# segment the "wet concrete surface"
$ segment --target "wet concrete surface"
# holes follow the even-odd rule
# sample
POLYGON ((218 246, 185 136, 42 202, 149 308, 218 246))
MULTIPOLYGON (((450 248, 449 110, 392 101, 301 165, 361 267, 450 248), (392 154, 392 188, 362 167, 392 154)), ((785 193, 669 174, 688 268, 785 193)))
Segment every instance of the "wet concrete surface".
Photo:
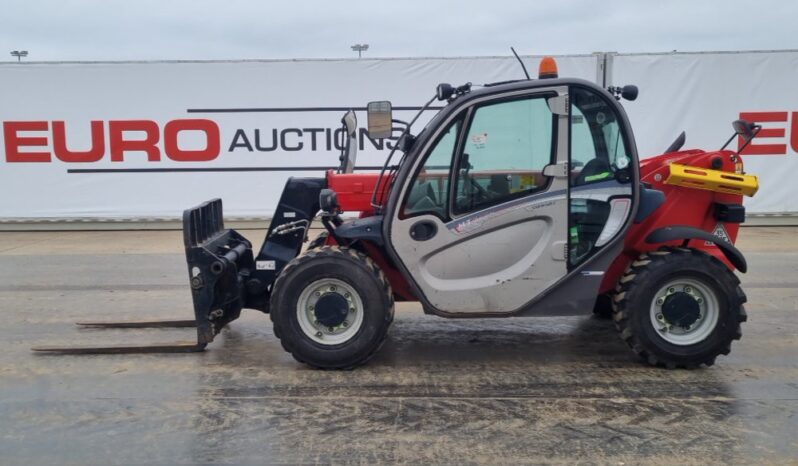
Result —
MULTIPOLYGON (((268 317, 252 311, 226 329, 205 353, 181 355, 37 356, 28 351, 31 346, 57 344, 141 343, 192 339, 193 330, 78 330, 72 323, 79 320, 171 318, 189 318, 192 311, 178 232, 50 233, 0 233, 0 464, 278 464, 295 463, 536 464, 796 464, 798 458, 798 228, 746 228, 738 244, 748 257, 750 273, 741 276, 750 301, 742 339, 710 369, 669 371, 647 367, 636 360, 617 335, 611 322, 586 317, 467 320, 449 320, 423 315, 416 304, 400 304, 387 344, 367 366, 348 372, 315 371, 293 361, 274 338, 268 317)), ((244 233, 258 243, 261 233, 249 231, 244 233)))

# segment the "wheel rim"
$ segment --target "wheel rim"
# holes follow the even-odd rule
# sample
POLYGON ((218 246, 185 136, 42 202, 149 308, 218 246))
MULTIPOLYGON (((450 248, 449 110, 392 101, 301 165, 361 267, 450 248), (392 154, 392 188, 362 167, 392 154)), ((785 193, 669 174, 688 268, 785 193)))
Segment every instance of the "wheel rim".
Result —
POLYGON ((719 302, 713 290, 707 285, 700 281, 692 279, 680 278, 668 282, 655 293, 650 309, 650 318, 652 326, 656 329, 660 337, 671 344, 682 346, 692 345, 703 341, 710 335, 717 325, 719 317, 719 302))
POLYGON ((326 278, 310 283, 303 291, 298 299, 296 313, 300 328, 306 336, 315 342, 324 345, 335 345, 347 342, 356 335, 363 323, 363 306, 361 298, 352 286, 345 282, 336 279, 326 278))

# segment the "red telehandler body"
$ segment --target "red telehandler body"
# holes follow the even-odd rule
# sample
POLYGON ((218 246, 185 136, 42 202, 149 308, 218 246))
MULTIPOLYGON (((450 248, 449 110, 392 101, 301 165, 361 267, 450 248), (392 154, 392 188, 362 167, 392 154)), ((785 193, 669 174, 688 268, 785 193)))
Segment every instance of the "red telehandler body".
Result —
MULTIPOLYGON (((262 247, 258 251, 238 232, 223 227, 221 200, 209 201, 184 213, 184 240, 195 313, 198 344, 91 348, 38 348, 46 352, 77 353, 200 351, 246 307, 269 313, 284 348, 300 361, 319 368, 346 369, 365 363, 382 345, 393 317, 395 300, 419 301, 426 313, 447 317, 485 317, 596 314, 611 316, 631 349, 650 364, 671 368, 710 365, 740 337, 746 298, 733 271, 746 272, 746 261, 734 245, 745 212, 741 197, 756 194, 758 179, 744 173, 739 151, 680 151, 684 134, 662 155, 639 161, 632 131, 620 99, 635 100, 636 86, 602 88, 584 80, 557 77, 553 61, 543 60, 540 77, 480 86, 442 84, 410 123, 394 119, 390 102, 371 102, 368 107, 369 138, 391 140, 394 148, 380 173, 354 173, 357 125, 353 110, 343 117, 344 148, 339 169, 328 171, 324 177, 292 178, 287 182, 262 247), (412 124, 436 101, 446 103, 417 135, 411 132, 412 124), (318 217, 327 229, 301 252, 312 221, 318 217)), ((738 119, 732 139, 748 144, 761 128, 738 119)), ((178 322, 92 323, 100 327, 186 325, 178 322)))

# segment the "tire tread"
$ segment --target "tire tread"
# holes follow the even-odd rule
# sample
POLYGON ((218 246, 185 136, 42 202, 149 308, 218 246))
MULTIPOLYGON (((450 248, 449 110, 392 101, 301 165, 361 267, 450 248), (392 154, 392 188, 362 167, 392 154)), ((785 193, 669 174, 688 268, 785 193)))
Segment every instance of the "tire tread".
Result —
POLYGON ((702 251, 695 249, 666 247, 643 254, 633 261, 619 281, 613 301, 614 313, 613 319, 621 337, 638 357, 652 365, 670 369, 681 368, 692 369, 702 365, 709 366, 713 365, 717 356, 730 354, 732 340, 739 340, 742 335, 740 324, 748 319, 743 305, 746 301, 746 296, 740 286, 739 278, 734 274, 718 259, 702 251), (688 363, 672 360, 657 355, 645 347, 645 340, 635 333, 630 321, 631 316, 635 309, 631 309, 630 298, 636 288, 650 286, 649 277, 654 269, 665 263, 682 260, 687 256, 697 256, 704 260, 713 273, 730 278, 736 289, 734 296, 729 296, 729 300, 736 300, 731 307, 737 309, 736 328, 733 329, 732 337, 722 344, 716 354, 707 356, 699 360, 688 363))
POLYGON ((329 370, 351 370, 366 363, 378 352, 385 342, 388 329, 393 321, 395 304, 392 290, 386 277, 382 271, 371 258, 354 249, 346 247, 325 245, 308 250, 291 261, 284 267, 273 285, 271 299, 271 310, 277 309, 275 290, 279 290, 291 276, 294 270, 307 262, 317 260, 323 257, 332 257, 351 262, 355 261, 365 267, 378 281, 384 294, 388 308, 387 318, 380 325, 378 337, 379 343, 358 359, 339 365, 332 364, 326 365, 315 364, 303 358, 296 347, 290 339, 282 337, 279 324, 274 317, 274 311, 269 314, 274 327, 274 334, 279 340, 284 350, 289 353, 299 362, 318 369, 329 370))

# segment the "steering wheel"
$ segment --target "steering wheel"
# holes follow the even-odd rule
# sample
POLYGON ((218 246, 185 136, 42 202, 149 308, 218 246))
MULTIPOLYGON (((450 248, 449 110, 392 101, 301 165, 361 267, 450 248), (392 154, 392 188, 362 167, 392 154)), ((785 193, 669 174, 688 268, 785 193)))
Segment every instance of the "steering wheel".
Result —
POLYGON ((457 196, 455 203, 456 206, 459 211, 464 211, 469 210, 475 206, 483 203, 496 197, 497 196, 491 194, 487 189, 482 186, 469 176, 468 181, 470 188, 467 193, 463 193, 457 196), (472 191, 473 188, 477 188, 476 189, 472 191), (474 191, 476 194, 472 194, 474 191))

